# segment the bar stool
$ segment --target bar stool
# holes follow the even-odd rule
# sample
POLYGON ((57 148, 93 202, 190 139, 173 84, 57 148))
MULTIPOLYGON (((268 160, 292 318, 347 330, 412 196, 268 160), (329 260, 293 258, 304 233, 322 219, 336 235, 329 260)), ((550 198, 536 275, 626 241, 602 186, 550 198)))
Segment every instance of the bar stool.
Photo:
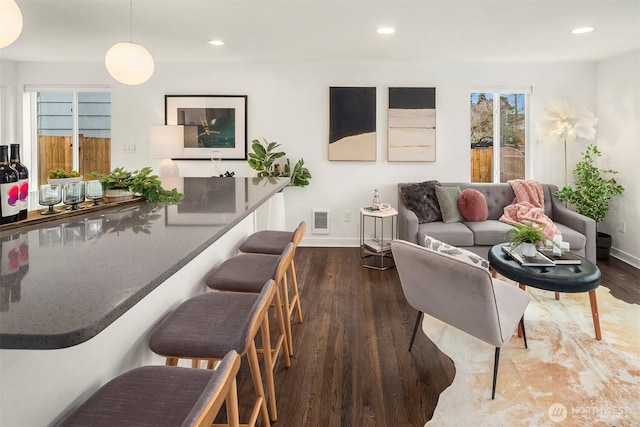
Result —
MULTIPOLYGON (((294 244, 290 242, 279 256, 263 254, 242 254, 231 257, 210 272, 205 278, 205 283, 209 288, 219 291, 244 292, 254 293, 259 292, 262 284, 269 279, 275 280, 277 287, 276 295, 274 299, 276 317, 278 322, 280 334, 274 351, 279 351, 282 341, 283 353, 286 368, 290 366, 290 357, 293 353, 290 318, 283 314, 283 302, 288 300, 286 273, 293 258, 294 244)), ((274 364, 273 369, 275 369, 276 357, 273 357, 274 364)))
MULTIPOLYGON (((266 230, 257 232, 247 237, 243 243, 239 246, 239 250, 244 253, 256 253, 278 255, 282 253, 289 242, 294 243, 294 253, 304 235, 306 228, 306 224, 303 220, 293 232, 284 231, 266 230)), ((292 283, 292 296, 291 300, 285 300, 285 306, 290 318, 295 309, 297 312, 298 322, 303 323, 303 318, 300 301, 297 278, 293 257, 290 264, 289 272, 292 283)))
MULTIPOLYGON (((195 367, 200 360, 207 360, 209 369, 230 350, 234 350, 242 356, 247 355, 256 396, 248 425, 254 426, 260 414, 263 426, 269 427, 270 423, 255 342, 256 335, 260 329, 265 348, 270 348, 269 324, 267 312, 276 292, 276 283, 272 280, 265 282, 259 294, 227 292, 209 292, 195 296, 185 301, 166 317, 151 335, 149 346, 152 351, 166 358, 166 365, 177 365, 179 359, 191 359, 195 367)), ((273 375, 270 369, 266 369, 266 381, 269 389, 273 421, 278 417, 275 408, 275 389, 273 375)), ((265 366, 271 366, 271 352, 265 351, 264 356, 265 366)))
POLYGON ((236 376, 240 366, 240 356, 233 350, 225 355, 215 371, 200 370, 178 367, 156 366, 146 366, 131 370, 115 378, 103 386, 87 400, 63 419, 58 425, 66 427, 81 426, 128 426, 145 425, 168 426, 211 426, 222 404, 226 400, 228 426, 239 427, 236 376))

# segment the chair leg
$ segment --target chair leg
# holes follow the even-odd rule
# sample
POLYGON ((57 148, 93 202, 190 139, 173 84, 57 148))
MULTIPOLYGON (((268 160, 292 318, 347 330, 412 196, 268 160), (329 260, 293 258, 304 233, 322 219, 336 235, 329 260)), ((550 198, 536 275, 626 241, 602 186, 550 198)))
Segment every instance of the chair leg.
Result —
POLYGON ((292 340, 291 319, 290 300, 289 302, 288 287, 287 277, 286 273, 282 277, 279 285, 281 286, 281 295, 283 307, 285 329, 287 342, 290 356, 293 356, 293 344, 292 340))
MULTIPOLYGON (((268 316, 266 314, 262 322, 261 331, 262 341, 264 349, 263 353, 265 373, 265 378, 267 386, 268 406, 271 421, 277 421, 277 409, 275 388, 274 375, 274 368, 275 364, 273 358, 277 358, 277 354, 273 355, 271 351, 270 332, 268 316)), ((286 351, 285 347, 282 352, 286 351)))
POLYGON ((524 317, 522 317, 520 323, 520 329, 521 327, 524 343, 526 348, 528 349, 528 345, 527 341, 525 328, 524 321, 524 317))
POLYGON ((292 289, 294 295, 292 299, 293 301, 293 305, 296 307, 298 322, 301 323, 303 322, 303 317, 301 307, 299 292, 297 280, 297 276, 293 258, 290 264, 290 273, 292 280, 292 289))
POLYGON ((415 338, 418 328, 423 317, 424 312, 419 311, 416 321, 413 331, 409 346, 408 351, 411 351, 415 338))
POLYGON ((494 364, 493 380, 492 391, 492 400, 496 399, 495 398, 495 393, 497 377, 498 367, 499 362, 500 348, 496 347, 495 351, 494 364))

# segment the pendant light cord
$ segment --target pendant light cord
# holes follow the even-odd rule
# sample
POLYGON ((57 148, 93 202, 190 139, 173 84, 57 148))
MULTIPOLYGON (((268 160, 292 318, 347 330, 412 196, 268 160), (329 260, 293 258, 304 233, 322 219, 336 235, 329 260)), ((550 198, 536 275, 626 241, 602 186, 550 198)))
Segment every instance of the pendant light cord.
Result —
POLYGON ((133 13, 132 0, 130 0, 130 37, 129 42, 133 42, 133 19, 132 15, 133 13))

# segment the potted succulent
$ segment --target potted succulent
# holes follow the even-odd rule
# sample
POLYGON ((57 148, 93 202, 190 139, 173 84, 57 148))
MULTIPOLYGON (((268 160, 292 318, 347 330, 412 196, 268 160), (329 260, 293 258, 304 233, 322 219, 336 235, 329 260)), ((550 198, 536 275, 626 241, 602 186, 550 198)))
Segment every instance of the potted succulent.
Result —
POLYGON ((175 203, 179 202, 183 199, 184 195, 175 189, 169 190, 164 189, 157 175, 152 175, 152 169, 147 167, 131 172, 121 167, 113 169, 109 174, 102 174, 95 172, 88 174, 100 180, 106 197, 129 197, 137 194, 145 198, 148 202, 171 203, 175 203), (120 190, 115 194, 109 192, 110 190, 120 190))
MULTIPOLYGON (((566 185, 554 194, 563 202, 571 206, 579 213, 595 220, 597 230, 597 225, 606 218, 612 199, 623 193, 624 189, 611 175, 616 175, 618 171, 607 169, 599 169, 595 164, 597 157, 602 156, 596 145, 590 145, 582 154, 582 160, 577 163, 573 172, 576 179, 573 185, 566 185)), ((598 230, 596 242, 597 258, 602 259, 608 258, 611 245, 611 236, 598 230)))
POLYGON ((276 142, 269 142, 265 139, 261 142, 256 139, 252 141, 252 151, 249 155, 248 163, 250 167, 258 172, 258 177, 289 177, 290 181, 289 186, 294 186, 303 187, 309 185, 309 180, 311 177, 311 173, 304 165, 304 161, 302 158, 297 161, 293 167, 292 167, 288 158, 284 164, 284 166, 277 161, 287 155, 284 152, 275 150, 281 145, 276 142))
POLYGON ((536 246, 540 243, 545 241, 546 239, 542 229, 537 227, 532 223, 526 223, 522 224, 518 223, 510 223, 515 228, 507 231, 506 236, 511 241, 510 249, 512 250, 521 247, 521 252, 523 256, 532 257, 536 255, 536 246))

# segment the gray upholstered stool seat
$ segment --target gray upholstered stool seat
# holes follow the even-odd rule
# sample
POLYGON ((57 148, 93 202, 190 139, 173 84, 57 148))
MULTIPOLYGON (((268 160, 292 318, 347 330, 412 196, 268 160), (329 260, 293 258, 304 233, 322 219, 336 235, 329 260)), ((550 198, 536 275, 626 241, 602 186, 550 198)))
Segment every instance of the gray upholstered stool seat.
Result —
MULTIPOLYGON (((293 232, 270 230, 259 231, 247 237, 243 243, 239 246, 239 250, 244 253, 257 253, 279 255, 283 252, 286 246, 290 242, 294 244, 294 253, 303 237, 306 229, 306 224, 303 220, 293 232)), ((287 298, 284 302, 285 308, 290 319, 295 309, 297 313, 298 322, 303 322, 303 319, 294 260, 293 256, 289 268, 292 286, 291 301, 287 298)), ((289 343, 291 352, 293 349, 292 343, 289 343)))
MULTIPOLYGON (((179 359, 190 359, 194 361, 207 360, 210 368, 228 352, 233 350, 242 356, 246 354, 249 361, 256 397, 249 425, 253 425, 260 414, 264 426, 270 425, 255 342, 255 337, 260 329, 264 348, 270 348, 268 309, 276 293, 276 284, 272 279, 264 282, 260 293, 216 292, 209 292, 195 296, 185 301, 164 319, 153 332, 150 339, 149 346, 152 351, 167 358, 167 365, 176 365, 179 359)), ((271 416, 274 421, 278 417, 275 408, 275 389, 273 379, 273 372, 266 368, 266 376, 272 408, 271 416)), ((272 364, 271 351, 264 351, 264 360, 266 367, 272 364)))
POLYGON ((146 366, 131 370, 115 378, 103 386, 81 405, 63 419, 59 425, 66 426, 210 426, 223 402, 227 400, 227 413, 231 425, 238 425, 237 414, 236 375, 240 365, 240 356, 234 351, 230 351, 223 359, 215 371, 163 366, 146 366))
POLYGON ((205 283, 209 288, 221 291, 244 292, 259 292, 260 284, 269 279, 276 280, 277 290, 274 300, 276 317, 281 335, 276 343, 275 352, 282 346, 286 366, 290 367, 290 357, 293 353, 290 316, 284 315, 287 311, 288 291, 286 274, 294 255, 294 244, 289 242, 280 255, 257 254, 245 254, 237 255, 226 260, 208 274, 205 278, 205 283))

